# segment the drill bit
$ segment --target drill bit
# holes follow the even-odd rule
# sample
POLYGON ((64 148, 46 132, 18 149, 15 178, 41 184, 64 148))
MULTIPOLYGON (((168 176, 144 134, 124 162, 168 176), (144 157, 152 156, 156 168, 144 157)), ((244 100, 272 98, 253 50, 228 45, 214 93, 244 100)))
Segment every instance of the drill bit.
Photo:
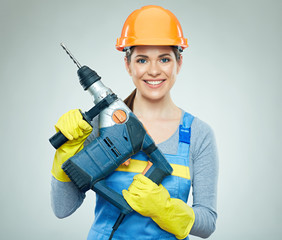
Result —
POLYGON ((62 47, 70 57, 77 66, 79 68, 81 68, 81 65, 74 57, 66 47, 63 43, 60 44, 62 47))

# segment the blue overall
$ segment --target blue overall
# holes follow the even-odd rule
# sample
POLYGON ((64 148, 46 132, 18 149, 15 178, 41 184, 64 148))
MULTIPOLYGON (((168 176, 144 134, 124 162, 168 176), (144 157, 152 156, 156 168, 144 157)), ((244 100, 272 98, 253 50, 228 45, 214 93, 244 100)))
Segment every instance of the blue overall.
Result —
MULTIPOLYGON (((166 158, 173 168, 174 169, 172 175, 167 177, 163 180, 162 185, 167 189, 170 194, 171 198, 178 198, 182 200, 186 203, 188 199, 191 183, 189 168, 189 153, 191 126, 194 117, 186 112, 183 117, 183 123, 179 127, 179 138, 178 151, 176 155, 164 154, 166 158)), ((127 215, 117 230, 114 234, 113 239, 126 240, 138 239, 147 240, 157 239, 176 240, 174 235, 163 230, 149 217, 145 217, 134 211, 127 215)), ((114 224, 120 213, 119 209, 112 205, 97 194, 96 195, 95 220, 88 234, 88 240, 108 240, 114 224)), ((129 172, 121 170, 118 167, 117 171, 113 172, 106 180, 109 187, 121 194, 123 189, 128 189, 133 180, 133 176, 141 172, 135 171, 129 172)), ((143 161, 148 162, 148 156, 142 152, 132 156, 130 166, 134 168, 134 164, 143 161)))

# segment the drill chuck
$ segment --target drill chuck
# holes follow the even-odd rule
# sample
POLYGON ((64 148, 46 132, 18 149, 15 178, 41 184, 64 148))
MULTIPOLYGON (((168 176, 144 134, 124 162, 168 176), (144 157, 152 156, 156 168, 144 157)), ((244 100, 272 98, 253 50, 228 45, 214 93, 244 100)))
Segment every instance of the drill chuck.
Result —
POLYGON ((78 75, 80 80, 80 83, 84 90, 86 90, 94 83, 100 80, 101 78, 95 71, 86 66, 82 66, 77 72, 78 75))
POLYGON ((62 48, 63 48, 79 69, 77 72, 80 80, 80 83, 84 90, 87 90, 92 84, 101 79, 101 77, 93 70, 86 66, 82 66, 81 68, 81 65, 74 57, 67 47, 62 43, 61 44, 62 48))

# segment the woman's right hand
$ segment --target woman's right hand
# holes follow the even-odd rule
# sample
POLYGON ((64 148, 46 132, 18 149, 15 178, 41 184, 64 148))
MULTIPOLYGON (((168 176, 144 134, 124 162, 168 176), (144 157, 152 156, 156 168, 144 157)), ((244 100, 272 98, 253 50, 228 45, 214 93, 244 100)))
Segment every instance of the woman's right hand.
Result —
POLYGON ((61 116, 55 126, 56 132, 61 131, 63 135, 71 141, 78 142, 84 141, 87 136, 91 133, 92 129, 92 127, 84 120, 83 119, 82 115, 78 109, 74 109, 76 110, 71 110, 61 116))
POLYGON ((56 125, 55 124, 56 131, 61 131, 64 136, 70 140, 68 141, 59 148, 56 151, 51 172, 54 177, 58 180, 64 182, 69 182, 70 180, 61 167, 63 163, 78 152, 83 149, 83 144, 86 139, 92 131, 92 127, 84 120, 79 110, 75 109, 76 110, 71 110, 60 117, 56 125))

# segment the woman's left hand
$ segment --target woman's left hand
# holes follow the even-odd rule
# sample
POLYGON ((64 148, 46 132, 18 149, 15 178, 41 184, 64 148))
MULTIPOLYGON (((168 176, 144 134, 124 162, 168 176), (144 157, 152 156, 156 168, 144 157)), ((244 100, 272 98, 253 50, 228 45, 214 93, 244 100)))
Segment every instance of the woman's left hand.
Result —
POLYGON ((148 178, 141 174, 134 175, 133 181, 128 190, 123 190, 122 193, 125 199, 132 208, 139 213, 144 216, 151 217, 156 215, 156 211, 160 212, 159 211, 160 205, 165 205, 170 198, 168 191, 160 184, 159 186, 152 181, 148 178))
POLYGON ((159 225, 162 229, 175 235, 177 239, 182 239, 188 236, 192 227, 194 223, 195 217, 193 209, 180 199, 170 198, 170 194, 162 184, 158 185, 153 182, 142 174, 138 174, 134 176, 134 179, 128 190, 123 190, 122 193, 125 199, 132 208, 137 212, 144 216, 149 217, 159 225))

